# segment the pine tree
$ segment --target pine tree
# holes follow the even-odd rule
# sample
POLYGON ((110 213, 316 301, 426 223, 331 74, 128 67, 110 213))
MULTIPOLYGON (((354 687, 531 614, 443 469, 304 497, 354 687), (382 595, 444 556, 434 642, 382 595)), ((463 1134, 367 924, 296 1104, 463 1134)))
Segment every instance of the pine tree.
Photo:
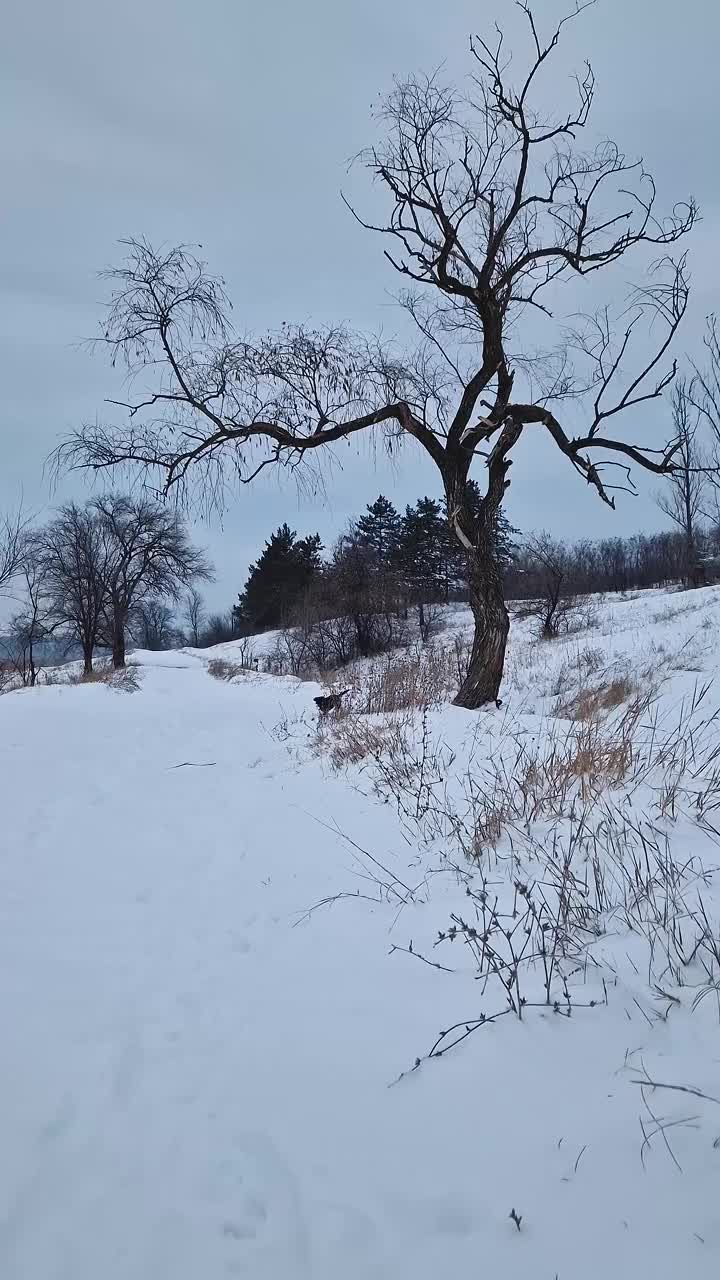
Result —
MULTIPOLYGON (((467 570, 466 559, 449 526, 444 503, 427 496, 418 500, 413 507, 408 505, 401 522, 397 553, 397 563, 404 581, 415 601, 448 600, 452 591, 463 590, 467 570)), ((503 571, 509 566, 515 552, 514 536, 517 532, 501 511, 497 518, 496 533, 498 554, 503 571)), ((476 482, 471 480, 467 486, 467 501, 473 521, 477 519, 481 508, 482 496, 476 482)))
POLYGON ((429 601, 441 594, 446 594, 445 579, 445 570, 450 533, 440 502, 426 496, 418 500, 414 507, 407 505, 401 528, 398 549, 398 563, 414 598, 429 601))
POLYGON ((257 562, 252 565, 243 591, 233 612, 238 627, 259 630, 282 626, 289 622, 311 580, 320 573, 322 544, 318 534, 298 540, 285 522, 270 538, 257 562))
POLYGON ((382 564, 387 567, 393 563, 396 557, 401 533, 401 517, 391 502, 380 494, 375 502, 367 505, 366 512, 352 528, 352 537, 358 544, 371 550, 382 564))

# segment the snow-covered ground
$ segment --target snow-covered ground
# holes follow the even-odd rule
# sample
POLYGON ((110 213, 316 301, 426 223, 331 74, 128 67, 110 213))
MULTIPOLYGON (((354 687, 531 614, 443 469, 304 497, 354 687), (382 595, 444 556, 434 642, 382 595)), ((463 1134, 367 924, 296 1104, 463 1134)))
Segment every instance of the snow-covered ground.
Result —
MULTIPOLYGON (((720 592, 711 590, 601 601, 582 633, 539 646, 528 623, 514 628, 502 710, 472 714, 446 705, 398 716, 392 767, 407 766, 407 789, 385 782, 371 758, 342 768, 330 761, 334 729, 318 739, 311 683, 251 674, 229 682, 209 677, 207 660, 234 652, 139 654, 136 693, 95 684, 22 690, 0 697, 0 1277, 4 1280, 206 1280, 234 1275, 263 1280, 426 1280, 442 1275, 543 1280, 715 1278, 720 1268, 720 1021, 709 946, 720 919, 712 868, 719 861, 713 751, 720 742, 720 592), (597 896, 598 867, 617 884, 626 852, 633 883, 617 891, 605 884, 606 914, 585 913, 556 968, 551 1005, 542 1005, 543 974, 519 965, 524 1017, 501 1016, 508 995, 478 966, 467 934, 434 946, 455 920, 478 919, 482 901, 501 902, 507 933, 523 922, 526 902, 554 901, 549 876, 574 851, 573 885, 597 896), (518 815, 517 769, 537 799, 539 774, 574 731, 569 709, 586 686, 603 688, 622 677, 636 692, 602 714, 601 726, 618 724, 634 697, 647 695, 632 725, 634 753, 620 783, 578 775, 576 791, 518 815), (455 1024, 478 1029, 443 1057, 425 1058, 438 1035, 455 1024), (499 768, 508 768, 508 811, 478 834, 478 814, 497 804, 499 768), (710 932, 694 956, 699 902, 709 914, 710 932), (476 862, 462 856, 469 823, 476 838, 476 862), (641 1085, 647 1078, 711 1096, 641 1085), (683 935, 667 942, 673 910, 683 935)), ((438 646, 467 624, 456 610, 438 646)))

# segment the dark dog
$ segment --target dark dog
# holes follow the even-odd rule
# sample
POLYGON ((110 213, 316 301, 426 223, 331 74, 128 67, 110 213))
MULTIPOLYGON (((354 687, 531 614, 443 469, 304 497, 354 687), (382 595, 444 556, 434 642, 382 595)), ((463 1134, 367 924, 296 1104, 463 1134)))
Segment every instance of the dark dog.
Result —
POLYGON ((340 692, 315 697, 314 700, 318 708, 321 715, 326 715, 332 710, 340 708, 341 704, 341 700, 349 690, 347 689, 340 692))

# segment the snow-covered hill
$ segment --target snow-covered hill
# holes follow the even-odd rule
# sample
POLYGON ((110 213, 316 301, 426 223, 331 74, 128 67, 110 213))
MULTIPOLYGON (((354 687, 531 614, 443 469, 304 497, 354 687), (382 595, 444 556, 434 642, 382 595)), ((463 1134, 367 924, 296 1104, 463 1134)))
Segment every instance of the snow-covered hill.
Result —
MULTIPOLYGON (((441 1274, 501 1278, 716 1277, 720 1262, 720 901, 712 868, 718 862, 720 591, 599 601, 576 635, 539 645, 528 622, 513 629, 503 709, 469 714, 440 701, 382 716, 353 715, 317 729, 312 683, 251 673, 213 680, 207 664, 235 650, 133 655, 140 686, 134 693, 94 684, 20 690, 0 697, 0 1020, 0 1276, 5 1280, 195 1280, 244 1275, 253 1280, 428 1280, 441 1274)), ((456 610, 424 659, 432 665, 468 620, 456 610)), ((352 689, 373 678, 373 664, 360 664, 352 689)))

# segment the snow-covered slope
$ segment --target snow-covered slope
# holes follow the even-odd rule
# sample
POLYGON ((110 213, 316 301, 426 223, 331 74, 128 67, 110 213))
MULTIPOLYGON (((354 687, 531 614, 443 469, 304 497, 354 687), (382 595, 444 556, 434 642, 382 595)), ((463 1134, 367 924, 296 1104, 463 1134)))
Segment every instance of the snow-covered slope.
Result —
MULTIPOLYGON (((500 1008, 462 943, 432 947, 453 916, 462 917, 483 879, 499 895, 517 874, 507 832, 470 867, 445 829, 399 810, 365 764, 334 770, 317 740, 311 683, 251 675, 228 683, 208 676, 206 653, 135 654, 141 688, 132 694, 96 684, 21 691, 0 698, 0 1125, 0 1275, 3 1280, 209 1280, 232 1275, 257 1280, 422 1280, 447 1275, 605 1280, 611 1276, 715 1278, 720 1267, 720 1103, 686 1093, 640 1087, 643 1076, 720 1097, 719 1003, 694 961, 685 988, 649 976, 647 940, 610 913, 580 972, 565 977, 573 1001, 490 1022, 451 1052, 392 1082, 428 1052, 439 1031, 500 1008)), ((710 690, 692 721, 680 707, 719 667, 720 596, 710 591, 603 603, 592 630, 554 645, 535 645, 527 626, 515 629, 503 712, 470 714, 445 705, 401 726, 419 746, 428 735, 447 764, 447 796, 464 797, 470 757, 478 775, 513 742, 547 738, 550 712, 577 692, 578 672, 656 674, 663 717, 693 727, 707 769, 719 692, 710 690)), ((711 812, 700 827, 677 803, 676 812, 652 813, 678 861, 717 861, 711 812)), ((655 785, 645 774, 632 793, 614 792, 616 802, 643 819, 655 785)), ((533 828, 533 839, 550 847, 576 820, 573 812, 533 828)), ((718 908, 712 878, 697 874, 686 898, 718 908)))

